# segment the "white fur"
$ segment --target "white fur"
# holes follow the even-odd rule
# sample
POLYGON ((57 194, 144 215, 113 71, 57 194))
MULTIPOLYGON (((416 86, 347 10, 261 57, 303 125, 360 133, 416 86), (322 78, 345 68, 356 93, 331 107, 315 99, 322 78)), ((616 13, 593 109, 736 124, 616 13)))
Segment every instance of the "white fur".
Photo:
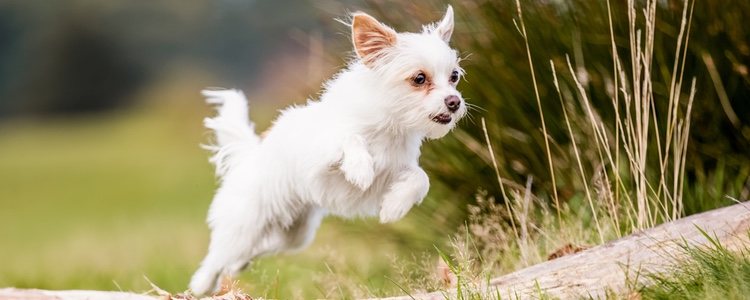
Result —
POLYGON ((447 43, 453 28, 453 15, 450 6, 444 19, 435 25, 428 25, 422 33, 397 33, 395 44, 387 48, 373 65, 366 66, 359 57, 326 84, 320 100, 284 109, 265 137, 258 137, 247 117, 247 102, 243 94, 235 90, 203 91, 209 102, 218 106, 218 116, 205 119, 205 126, 215 131, 217 141, 212 160, 222 181, 208 212, 208 223, 212 232, 208 253, 189 285, 194 294, 206 294, 217 290, 217 282, 220 275, 235 276, 253 259, 259 256, 303 248, 311 242, 323 217, 328 214, 348 218, 378 215, 382 223, 400 220, 412 206, 421 202, 429 188, 428 176, 418 165, 421 142, 427 138, 439 138, 448 133, 466 112, 466 106, 455 86, 449 79, 454 70, 461 71, 457 54, 447 43), (433 84, 429 91, 418 89, 410 83, 411 77, 420 71, 430 74, 433 84), (443 100, 452 94, 462 99, 459 109, 451 114, 443 100), (432 118, 439 114, 449 114, 453 119, 447 124, 436 123, 432 118))

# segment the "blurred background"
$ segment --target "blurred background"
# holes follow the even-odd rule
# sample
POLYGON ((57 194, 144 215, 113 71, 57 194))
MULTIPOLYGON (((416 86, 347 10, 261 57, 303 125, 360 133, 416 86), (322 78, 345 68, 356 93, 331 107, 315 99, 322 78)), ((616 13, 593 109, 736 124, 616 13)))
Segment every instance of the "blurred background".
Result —
MULTIPOLYGON (((448 2, 411 3, 390 1, 254 1, 250 0, 178 1, 13 0, 0 2, 0 245, 0 286, 55 289, 149 290, 148 280, 171 292, 182 291, 205 252, 209 235, 204 220, 216 182, 207 152, 198 147, 210 138, 200 121, 212 113, 199 95, 200 89, 211 86, 242 88, 250 99, 251 115, 261 131, 271 123, 278 108, 316 98, 323 81, 345 66, 351 55, 348 27, 337 21, 356 9, 366 11, 400 31, 419 31, 422 24, 441 19, 448 2)), ((433 182, 428 199, 401 222, 382 226, 374 220, 326 219, 312 247, 300 253, 258 260, 241 279, 249 294, 274 298, 375 296, 400 294, 404 280, 428 290, 439 247, 446 245, 466 221, 467 205, 474 203, 477 195, 500 195, 479 120, 486 118, 488 134, 494 142, 501 177, 522 189, 530 177, 535 197, 549 202, 553 187, 565 206, 580 207, 583 183, 570 174, 577 172, 548 61, 563 64, 568 53, 578 73, 586 76, 585 87, 603 119, 611 117, 611 47, 605 2, 529 0, 522 4, 558 177, 557 186, 552 186, 524 43, 514 24, 516 10, 514 1, 453 1, 456 17, 453 45, 463 54, 467 77, 459 86, 468 101, 480 107, 447 138, 425 144, 422 162, 433 182)), ((750 15, 750 1, 696 1, 684 76, 697 79, 685 177, 686 214, 726 205, 750 196, 750 32, 745 25, 750 15)), ((682 3, 666 0, 659 3, 653 74, 656 113, 663 112, 661 101, 668 92, 682 3)), ((627 21, 622 4, 613 3, 614 30, 619 51, 627 51, 627 21)), ((586 122, 580 106, 572 103, 573 122, 586 122)), ((574 90, 571 77, 560 78, 568 92, 574 90)))

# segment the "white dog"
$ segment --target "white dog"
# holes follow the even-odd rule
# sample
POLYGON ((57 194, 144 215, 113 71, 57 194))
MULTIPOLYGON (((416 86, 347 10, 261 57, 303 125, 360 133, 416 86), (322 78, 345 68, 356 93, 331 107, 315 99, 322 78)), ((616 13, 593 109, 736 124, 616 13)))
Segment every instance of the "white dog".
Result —
POLYGON ((218 106, 218 116, 205 119, 205 126, 215 131, 217 145, 212 147, 215 153, 211 160, 215 164, 221 183, 210 207, 207 221, 212 232, 208 253, 189 285, 195 295, 216 292, 220 275, 234 276, 258 256, 303 248, 311 242, 323 217, 328 214, 349 218, 363 216, 378 216, 383 223, 399 220, 415 205, 422 201, 429 188, 428 176, 418 165, 421 144, 426 138, 433 139, 445 136, 466 113, 466 104, 455 87, 462 74, 457 53, 448 45, 453 29, 453 10, 450 6, 441 22, 424 26, 422 33, 398 33, 367 14, 354 12, 351 24, 353 45, 357 56, 346 69, 327 82, 320 100, 284 109, 264 138, 258 137, 248 119, 247 102, 242 93, 235 90, 204 91, 207 101, 218 106))

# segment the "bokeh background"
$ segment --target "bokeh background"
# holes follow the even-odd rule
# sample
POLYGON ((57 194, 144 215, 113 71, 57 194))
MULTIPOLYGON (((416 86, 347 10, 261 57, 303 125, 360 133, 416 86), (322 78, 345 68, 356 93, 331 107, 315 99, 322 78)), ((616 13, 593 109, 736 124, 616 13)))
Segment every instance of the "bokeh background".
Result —
MULTIPOLYGON (((208 234, 204 219, 216 182, 207 152, 198 147, 210 139, 200 120, 212 113, 200 97, 199 90, 210 86, 241 88, 249 96, 252 118, 261 130, 268 126, 279 108, 316 97, 323 81, 344 66, 351 56, 349 29, 337 20, 356 10, 365 10, 401 31, 417 31, 423 23, 439 20, 447 3, 432 1, 417 3, 385 1, 260 1, 242 0, 184 1, 0 0, 0 286, 57 289, 149 290, 148 280, 172 293, 182 291, 206 250, 208 234)), ((456 21, 453 44, 466 58, 463 65, 469 75, 459 86, 471 103, 481 106, 450 137, 426 144, 422 162, 433 181, 428 199, 401 222, 384 226, 373 220, 326 219, 312 247, 298 254, 261 259, 240 279, 251 294, 275 298, 399 294, 403 278, 433 276, 429 267, 437 261, 435 247, 443 247, 465 222, 467 204, 474 203, 476 193, 499 195, 497 180, 487 152, 479 119, 486 118, 488 133, 496 143, 500 176, 522 187, 532 177, 534 194, 548 202, 552 184, 524 44, 515 26, 514 1, 455 1, 456 21)), ((750 15, 750 3, 743 1, 696 1, 686 64, 686 78, 696 77, 697 89, 686 171, 686 214, 725 205, 750 196, 750 32, 745 24, 750 15)), ((606 5, 600 1, 536 1, 523 1, 525 21, 539 79, 541 97, 560 181, 556 187, 565 205, 580 206, 582 195, 559 103, 547 61, 552 60, 564 65, 566 53, 587 79, 586 87, 604 120, 612 114, 607 90, 612 72, 606 5)), ((682 3, 670 0, 660 2, 655 51, 654 89, 657 99, 667 93, 682 3)), ((627 27, 621 3, 613 3, 616 35, 626 37, 627 27)), ((615 40, 624 51, 627 40, 615 40)))

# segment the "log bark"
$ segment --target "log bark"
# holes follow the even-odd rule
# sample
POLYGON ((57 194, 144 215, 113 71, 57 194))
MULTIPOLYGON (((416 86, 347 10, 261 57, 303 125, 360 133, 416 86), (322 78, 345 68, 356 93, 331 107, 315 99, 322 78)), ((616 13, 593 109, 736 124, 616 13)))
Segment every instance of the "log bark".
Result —
MULTIPOLYGON (((498 293, 505 298, 538 298, 540 290, 550 296, 563 299, 575 299, 583 297, 605 298, 607 291, 621 295, 630 292, 629 287, 633 279, 640 274, 639 280, 643 280, 643 274, 668 272, 678 263, 686 258, 678 245, 686 242, 694 246, 707 246, 711 243, 698 228, 706 232, 731 251, 738 251, 750 245, 750 202, 743 202, 735 205, 698 214, 665 224, 592 248, 542 263, 490 280, 488 285, 479 287, 480 291, 493 295, 498 293)), ((0 290, 0 299, 30 299, 39 300, 56 299, 75 300, 98 299, 125 300, 152 300, 166 297, 158 297, 132 293, 95 291, 62 291, 30 290, 7 288, 0 290)), ((456 290, 387 298, 391 300, 426 299, 442 299, 456 295, 456 290)))
MULTIPOLYGON (((738 251, 750 246, 750 201, 690 216, 621 238, 617 240, 573 254, 548 261, 502 276, 490 280, 488 285, 478 287, 480 293, 494 295, 498 293, 504 298, 538 298, 541 291, 550 296, 563 299, 595 298, 605 298, 607 292, 623 295, 630 293, 634 278, 640 274, 639 281, 646 284, 643 274, 663 273, 671 271, 676 265, 686 259, 685 254, 679 246, 686 242, 694 246, 709 246, 710 242, 698 228, 707 233, 731 251, 738 251)), ((392 300, 425 299, 445 299, 447 295, 455 295, 456 290, 452 291, 386 298, 392 300)))

